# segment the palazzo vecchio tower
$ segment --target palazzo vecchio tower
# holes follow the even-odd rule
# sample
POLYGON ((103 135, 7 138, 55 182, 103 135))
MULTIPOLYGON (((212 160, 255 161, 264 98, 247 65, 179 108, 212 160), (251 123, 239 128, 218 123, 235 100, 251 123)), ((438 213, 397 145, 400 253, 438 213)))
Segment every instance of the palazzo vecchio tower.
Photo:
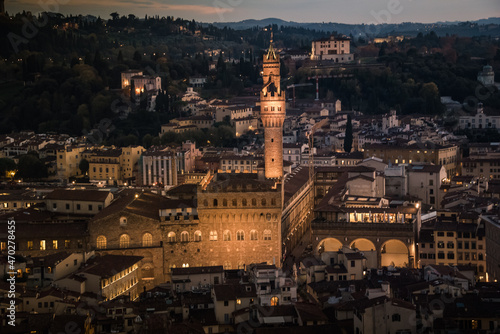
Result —
POLYGON ((263 64, 263 71, 262 75, 264 84, 260 94, 261 108, 261 119, 264 127, 265 147, 265 177, 268 179, 274 179, 281 180, 283 173, 283 123, 285 119, 286 106, 285 91, 281 89, 280 78, 280 61, 279 56, 275 51, 271 40, 269 51, 264 55, 263 64))

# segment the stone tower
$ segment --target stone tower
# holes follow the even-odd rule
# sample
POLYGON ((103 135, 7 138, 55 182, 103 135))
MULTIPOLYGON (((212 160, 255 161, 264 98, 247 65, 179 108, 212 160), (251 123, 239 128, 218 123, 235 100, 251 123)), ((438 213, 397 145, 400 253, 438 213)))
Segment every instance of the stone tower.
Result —
POLYGON ((283 124, 285 117, 286 102, 285 99, 285 91, 281 89, 280 80, 280 61, 279 56, 275 51, 271 40, 269 51, 264 55, 263 64, 263 87, 260 94, 261 108, 261 119, 264 127, 265 147, 265 177, 269 179, 281 179, 283 175, 283 124))

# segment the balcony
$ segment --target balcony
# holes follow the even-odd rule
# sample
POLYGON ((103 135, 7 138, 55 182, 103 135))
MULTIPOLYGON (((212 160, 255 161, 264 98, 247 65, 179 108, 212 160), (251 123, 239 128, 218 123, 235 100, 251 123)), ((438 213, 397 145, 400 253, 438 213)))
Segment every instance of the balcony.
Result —
POLYGON ((346 229, 358 231, 378 231, 382 230, 391 231, 401 231, 408 232, 413 231, 414 226, 413 221, 409 223, 372 223, 350 222, 338 222, 322 220, 315 220, 311 223, 311 227, 313 230, 336 229, 346 229))

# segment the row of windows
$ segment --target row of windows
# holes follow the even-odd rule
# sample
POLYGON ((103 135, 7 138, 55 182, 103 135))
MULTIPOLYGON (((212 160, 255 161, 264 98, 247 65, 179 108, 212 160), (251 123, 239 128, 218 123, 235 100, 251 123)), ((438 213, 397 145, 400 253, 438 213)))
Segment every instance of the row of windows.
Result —
MULTIPOLYGON (((229 160, 227 162, 229 164, 233 164, 237 165, 238 164, 238 160, 233 160, 235 161, 229 160)), ((244 161, 240 161, 241 166, 242 165, 247 164, 245 165, 250 165, 250 161, 248 160, 244 161)), ((226 161, 224 159, 222 162, 223 165, 226 164, 226 161)), ((256 164, 256 161, 254 160, 253 159, 252 164, 256 164)))
MULTIPOLYGON (((245 241, 245 233, 242 229, 236 232, 236 241, 245 241)), ((177 237, 175 232, 172 231, 167 234, 168 242, 177 242, 177 237)), ((225 230, 223 233, 223 241, 232 241, 232 235, 229 230, 225 230)), ((210 231, 209 236, 209 241, 218 241, 218 235, 217 231, 210 231)), ((189 233, 186 231, 182 231, 180 241, 183 242, 189 242, 189 233)), ((201 231, 194 232, 194 237, 193 241, 197 242, 202 241, 202 235, 201 231)), ((250 240, 254 241, 258 239, 258 232, 255 230, 250 230, 250 240)), ((263 233, 263 240, 271 240, 271 231, 266 229, 263 233)))
POLYGON ((421 253, 420 256, 421 259, 435 259, 436 257, 437 256, 433 253, 428 253, 430 254, 425 253, 421 253))
MULTIPOLYGON (((267 205, 267 201, 266 198, 262 198, 259 205, 263 206, 267 205)), ((238 205, 238 200, 236 199, 232 199, 231 203, 233 207, 239 206, 238 205)), ((213 207, 218 207, 219 205, 219 200, 217 199, 213 199, 213 207)), ((223 208, 228 206, 228 202, 227 198, 222 200, 222 204, 223 208)), ((248 202, 245 198, 241 200, 241 205, 244 206, 248 206, 248 202)), ((251 206, 257 206, 257 199, 253 198, 252 200, 251 198, 251 206)), ((276 205, 276 199, 272 197, 271 201, 271 205, 274 206, 276 205)), ((204 199, 203 204, 205 207, 208 207, 208 200, 204 199)))
MULTIPOLYGON (((3 208, 7 208, 9 207, 9 203, 8 202, 4 202, 2 206, 3 208)), ((18 208, 18 203, 16 202, 11 203, 13 204, 12 207, 14 208, 18 208)), ((28 208, 34 203, 24 203, 24 206, 28 208)), ((21 202, 21 207, 23 207, 23 205, 21 202)))
MULTIPOLYGON (((275 111, 275 107, 273 105, 271 108, 271 111, 275 111)), ((277 107, 277 110, 280 111, 283 109, 281 107, 277 107)), ((268 106, 264 107, 264 111, 268 111, 268 107, 266 107, 268 106)))
MULTIPOLYGON (((460 249, 476 249, 476 242, 463 242, 459 241, 461 242, 457 242, 457 248, 460 249)), ((446 248, 451 249, 453 249, 455 245, 454 246, 454 242, 450 242, 452 241, 446 243, 446 248)), ((441 241, 437 243, 437 248, 445 248, 445 246, 444 242, 441 241)), ((481 246, 480 250, 482 247, 482 245, 479 246, 481 246)))
MULTIPOLYGON (((93 206, 92 204, 88 204, 88 211, 93 211, 93 206)), ((70 205, 71 204, 67 203, 65 205, 65 210, 70 210, 70 205)), ((76 210, 81 210, 81 204, 76 204, 76 210)), ((57 203, 53 203, 53 209, 57 209, 58 207, 57 203)), ((97 207, 99 211, 102 210, 102 205, 98 205, 98 207, 97 207)))
MULTIPOLYGON (((103 168, 101 167, 99 167, 99 173, 102 173, 103 172, 103 168)), ((106 167, 105 170, 106 173, 109 173, 109 168, 106 167)), ((96 167, 93 167, 93 171, 95 174, 96 170, 96 167)), ((116 172, 115 171, 115 168, 112 168, 112 173, 116 172)))
MULTIPOLYGON (((120 236, 119 243, 119 247, 122 248, 126 248, 130 247, 130 236, 127 234, 123 234, 120 236)), ((153 238, 151 233, 145 233, 142 237, 142 246, 144 247, 148 247, 152 246, 152 242, 153 238)), ((98 249, 106 249, 107 247, 107 239, 105 236, 101 235, 97 237, 97 241, 96 244, 98 249)))
MULTIPOLYGON (((472 238, 476 238, 476 234, 473 232, 457 232, 457 237, 460 238, 467 238, 465 239, 472 238)), ((437 234, 438 237, 443 237, 445 236, 445 232, 441 231, 438 231, 437 234)), ((454 232, 446 232, 446 236, 449 237, 454 237, 454 232)), ((483 238, 479 237, 479 241, 480 240, 483 238)))
MULTIPOLYGON (((483 261, 484 257, 482 253, 477 254, 475 253, 470 253, 466 252, 466 253, 459 252, 458 254, 457 252, 457 260, 462 261, 462 260, 469 261, 467 260, 472 260, 477 261, 475 260, 483 261)), ((454 253, 452 252, 448 252, 446 258, 449 259, 454 259, 455 257, 454 253)), ((439 252, 437 256, 438 259, 445 259, 445 253, 443 252, 439 252)), ((420 254, 423 255, 425 254, 420 254)))
MULTIPOLYGON (((50 245, 50 241, 44 240, 40 240, 38 249, 41 250, 46 250, 48 249, 48 245, 50 245)), ((52 248, 50 249, 54 249, 56 250, 60 248, 60 244, 58 240, 52 240, 52 248)), ((34 242, 32 241, 27 241, 27 249, 30 250, 34 250, 34 242)), ((71 240, 64 240, 64 248, 70 248, 71 244, 71 240)), ((3 242, 2 245, 2 249, 3 251, 4 244, 3 242)), ((81 248, 80 243, 79 244, 79 248, 81 248)))

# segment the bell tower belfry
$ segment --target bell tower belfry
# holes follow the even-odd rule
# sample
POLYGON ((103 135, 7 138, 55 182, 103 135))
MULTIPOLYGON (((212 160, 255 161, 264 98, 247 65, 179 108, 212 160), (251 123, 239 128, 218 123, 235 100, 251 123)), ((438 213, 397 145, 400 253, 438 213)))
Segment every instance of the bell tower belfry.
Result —
POLYGON ((265 167, 265 177, 269 179, 281 179, 283 175, 283 123, 285 118, 286 108, 285 91, 281 89, 280 78, 280 63, 279 54, 276 53, 273 47, 272 35, 268 52, 264 55, 263 62, 263 87, 260 94, 261 109, 260 113, 264 129, 265 151, 264 153, 265 167))

